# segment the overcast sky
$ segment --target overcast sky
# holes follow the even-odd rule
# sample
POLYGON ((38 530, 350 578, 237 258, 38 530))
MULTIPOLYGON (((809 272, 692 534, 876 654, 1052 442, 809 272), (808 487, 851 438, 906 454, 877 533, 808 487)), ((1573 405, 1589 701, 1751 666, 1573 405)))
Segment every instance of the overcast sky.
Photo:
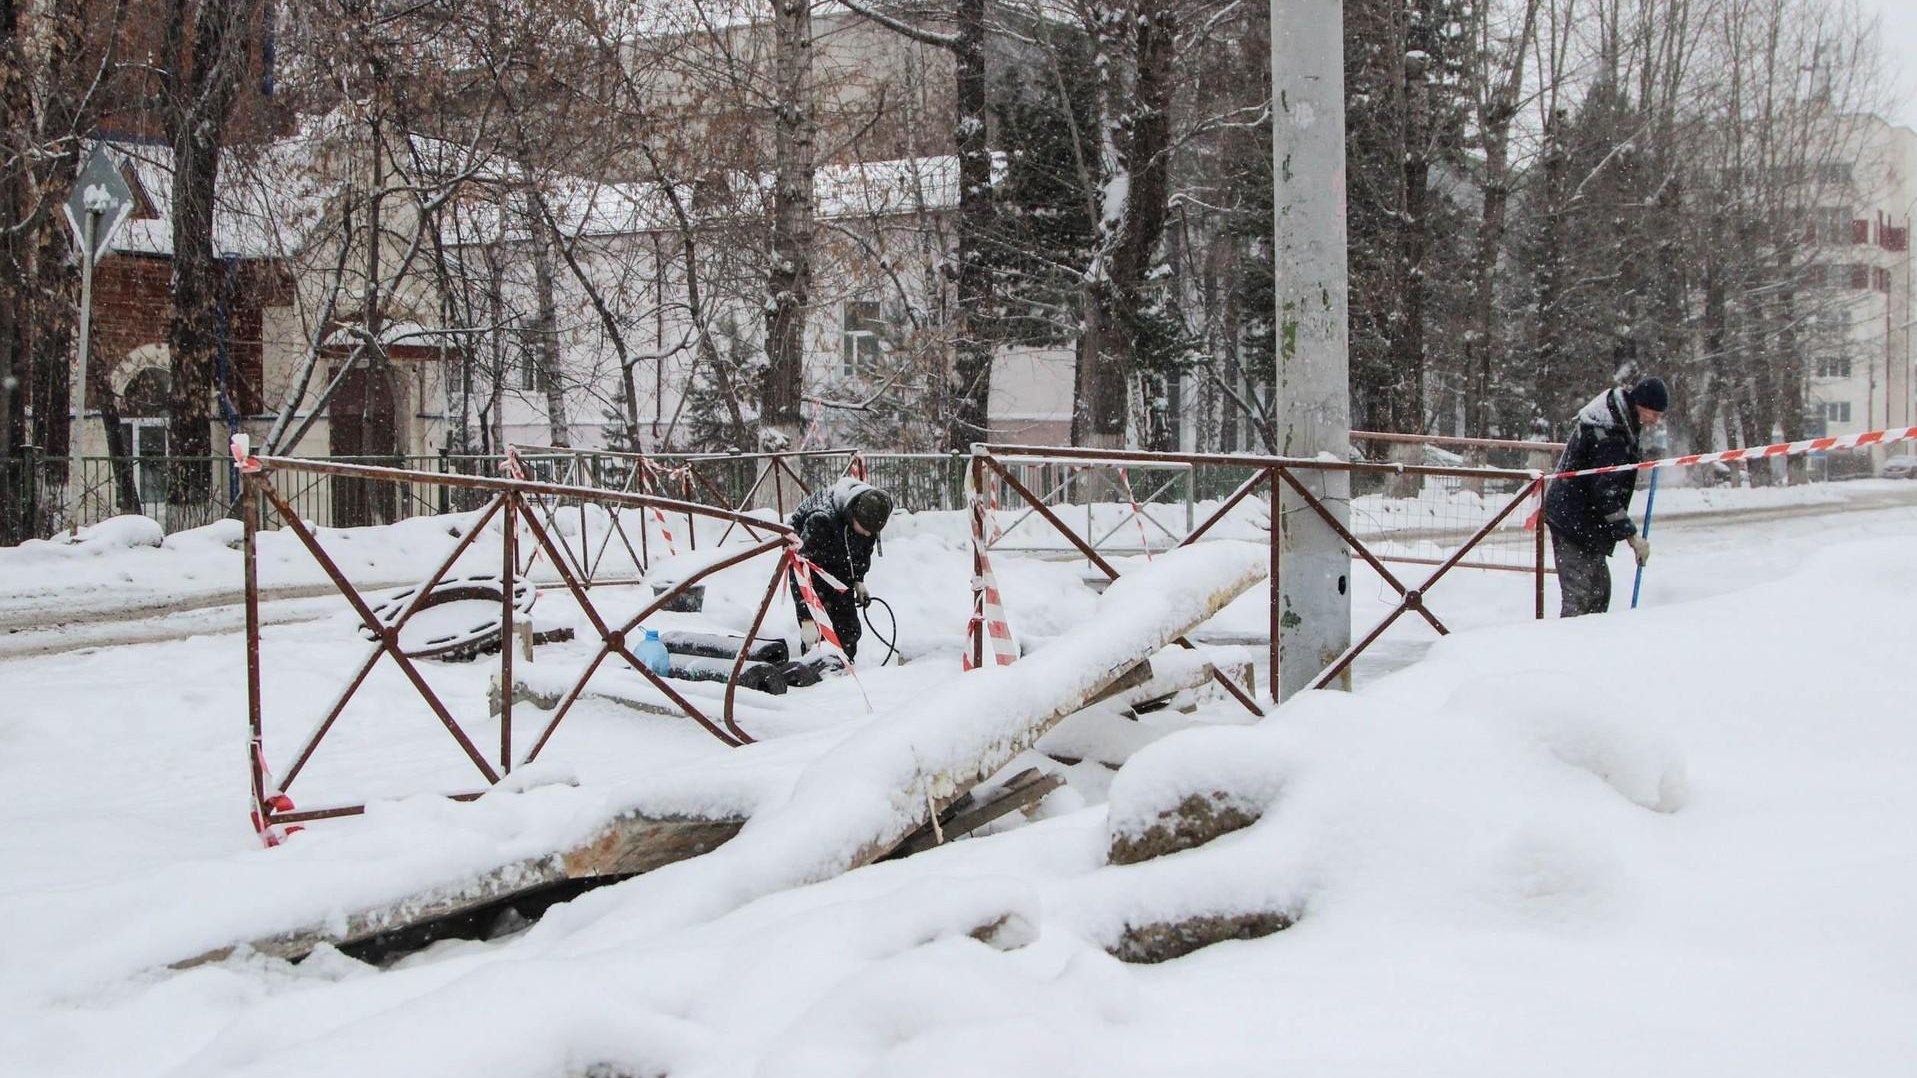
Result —
POLYGON ((1890 119, 1917 128, 1917 0, 1859 0, 1865 9, 1876 12, 1882 19, 1885 53, 1894 72, 1894 100, 1890 119))

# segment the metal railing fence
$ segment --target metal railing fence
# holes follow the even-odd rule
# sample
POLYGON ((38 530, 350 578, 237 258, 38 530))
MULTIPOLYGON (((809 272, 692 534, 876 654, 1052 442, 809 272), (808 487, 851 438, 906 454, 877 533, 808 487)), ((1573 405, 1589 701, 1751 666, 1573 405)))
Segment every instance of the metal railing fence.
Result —
MULTIPOLYGON (((56 457, 29 447, 19 455, 0 458, 0 546, 52 535, 130 512, 154 518, 170 532, 201 526, 233 515, 241 481, 230 457, 56 457), (170 480, 178 468, 205 468, 206 495, 182 506, 168 507, 170 480), (79 484, 73 520, 65 517, 66 483, 79 484)), ((281 494, 305 522, 324 527, 364 526, 419 516, 480 508, 485 499, 470 490, 421 480, 372 483, 354 477, 315 472, 289 476, 281 494)), ((911 511, 963 509, 966 456, 954 454, 865 454, 869 480, 891 492, 899 508, 911 511)), ((699 501, 743 503, 760 474, 760 460, 746 455, 660 454, 649 458, 667 469, 693 464, 702 478, 699 501)), ((503 454, 438 454, 422 455, 330 457, 329 462, 379 466, 441 476, 498 477, 503 454)), ((593 486, 609 490, 625 489, 633 463, 599 455, 522 453, 520 459, 530 479, 557 483, 570 474, 576 458, 593 470, 593 486)), ((810 489, 829 484, 844 473, 848 451, 835 459, 824 455, 794 459, 792 466, 810 489)))

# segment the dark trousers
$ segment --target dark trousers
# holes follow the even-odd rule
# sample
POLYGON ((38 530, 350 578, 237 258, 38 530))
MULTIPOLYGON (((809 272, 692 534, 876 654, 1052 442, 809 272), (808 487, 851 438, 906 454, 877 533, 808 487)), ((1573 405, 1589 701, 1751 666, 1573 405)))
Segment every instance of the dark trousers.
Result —
MULTIPOLYGON (((836 591, 815 577, 813 581, 816 592, 832 624, 833 629, 842 645, 848 660, 855 660, 858 643, 862 634, 861 620, 852 591, 836 591)), ((802 616, 810 617, 810 610, 804 605, 796 583, 794 579, 790 586, 802 616)))
POLYGON ((1551 535, 1561 597, 1560 618, 1569 618, 1591 613, 1607 613, 1611 598, 1611 579, 1605 553, 1580 544, 1564 535, 1559 529, 1551 527, 1551 535))

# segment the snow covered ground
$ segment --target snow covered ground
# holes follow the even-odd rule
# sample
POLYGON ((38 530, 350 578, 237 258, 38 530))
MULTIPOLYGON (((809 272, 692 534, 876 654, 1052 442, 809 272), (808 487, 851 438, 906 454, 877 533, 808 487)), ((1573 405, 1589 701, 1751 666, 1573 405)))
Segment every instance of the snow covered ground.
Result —
MULTIPOLYGON (((589 894, 501 943, 446 943, 384 971, 326 951, 297 966, 245 955, 182 973, 159 969, 209 947, 308 922, 583 835, 617 807, 722 815, 797 805, 804 769, 874 721, 847 680, 766 702, 759 746, 730 750, 689 724, 588 700, 511 788, 465 806, 423 796, 379 802, 366 817, 318 824, 278 850, 258 851, 244 818, 243 653, 229 626, 188 638, 0 662, 0 1070, 23 1075, 1418 1074, 1909 1074, 1917 1057, 1917 786, 1909 605, 1917 596, 1917 485, 1869 481, 1790 492, 1687 491, 1657 528, 1642 610, 1568 623, 1531 623, 1531 581, 1521 574, 1455 571, 1429 597, 1451 638, 1404 618, 1358 668, 1359 692, 1303 695, 1258 724, 1229 702, 1102 737, 1138 751, 1118 775, 1081 763, 1033 824, 758 898, 740 888, 741 866, 695 860, 589 894), (1201 848, 1137 866, 1106 866, 1107 789, 1128 812, 1176 790, 1216 787, 1259 802, 1261 822, 1201 848), (1263 940, 1222 944, 1161 966, 1123 966, 1104 951, 1124 925, 1247 909, 1283 909, 1299 923, 1263 940), (988 946, 969 934, 999 920, 1016 927, 988 946)), ((962 533, 930 519, 890 534, 872 586, 898 609, 908 664, 861 673, 876 714, 967 691, 954 662, 967 604, 962 533)), ((384 664, 302 782, 318 800, 474 787, 471 764, 384 664)), ((365 647, 338 601, 315 596, 271 604, 268 698, 276 763, 365 647)), ((0 552, 7 594, 129 591, 166 598, 167 549, 102 543, 103 553, 0 552)), ((1100 610, 1077 564, 1006 557, 997 565, 1021 633, 1055 638, 1100 610)), ((206 568, 179 596, 229 589, 238 559, 209 534, 172 540, 206 568)), ((368 557, 364 569, 401 574, 440 542, 423 522, 368 557)), ((745 570, 710 596, 721 620, 747 618, 765 574, 745 570)), ((1361 631, 1389 609, 1392 589, 1364 570, 1354 577, 1354 625, 1361 631)), ((1256 588, 1214 620, 1218 629, 1263 630, 1267 598, 1256 588)), ((470 709, 484 685, 471 668, 439 667, 429 677, 470 709)), ((579 660, 576 645, 540 649, 539 667, 579 660)), ((1629 601, 1630 573, 1616 560, 1619 609, 1629 601)))

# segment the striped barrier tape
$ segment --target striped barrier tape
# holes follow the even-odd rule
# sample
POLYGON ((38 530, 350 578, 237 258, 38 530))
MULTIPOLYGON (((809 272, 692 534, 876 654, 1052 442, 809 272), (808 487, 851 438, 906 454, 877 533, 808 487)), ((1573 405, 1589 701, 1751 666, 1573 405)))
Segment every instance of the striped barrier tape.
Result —
POLYGON ((792 534, 788 539, 786 564, 820 634, 821 643, 830 644, 844 661, 846 672, 851 675, 863 698, 868 714, 872 711, 871 703, 858 676, 855 665, 836 632, 836 628, 817 593, 813 581, 814 575, 842 593, 848 590, 846 585, 819 567, 801 553, 801 538, 792 534))
MULTIPOLYGON (((661 481, 678 480, 682 482, 689 482, 691 475, 690 465, 683 465, 675 469, 670 469, 646 457, 641 456, 640 460, 642 464, 655 479, 655 489, 660 489, 661 481)), ((677 557, 676 543, 663 511, 658 506, 652 506, 652 511, 671 556, 677 557)))
POLYGON ((290 836, 303 830, 301 826, 267 825, 266 820, 268 811, 290 812, 296 808, 291 798, 278 789, 266 764, 262 745, 256 737, 250 745, 261 777, 262 788, 274 791, 261 802, 256 802, 249 815, 255 831, 265 847, 270 848, 280 845, 290 836))
POLYGON ((1760 459, 1839 449, 1847 449, 1917 440, 1917 426, 1870 431, 1849 435, 1810 439, 1792 442, 1659 459, 1637 463, 1555 473, 1545 476, 1550 479, 1561 479, 1628 471, 1728 461, 1760 459))
POLYGON ((1001 481, 999 475, 994 471, 989 478, 989 510, 987 517, 991 526, 990 543, 996 543, 1003 539, 1005 533, 999 522, 1001 481))
MULTIPOLYGON (((1005 612, 1001 593, 987 553, 986 526, 988 512, 986 498, 973 485, 968 471, 968 485, 971 489, 971 539, 978 572, 972 581, 973 611, 967 627, 967 638, 982 630, 994 665, 1009 665, 1018 659, 1018 650, 1005 612)), ((968 671, 975 669, 970 647, 961 654, 962 669, 968 671)))
POLYGON ((1137 501, 1128 477, 1128 469, 1120 467, 1118 471, 1127 501, 1132 511, 1132 519, 1136 523, 1141 536, 1141 546, 1148 561, 1153 560, 1153 556, 1149 548, 1149 538, 1145 528, 1141 507, 1137 501))
MULTIPOLYGON (((815 575, 842 592, 845 586, 800 553, 800 539, 795 535, 788 538, 790 548, 787 553, 787 564, 797 584, 801 597, 819 630, 822 642, 829 644, 845 657, 845 650, 830 617, 817 593, 813 580, 815 575)), ((848 671, 852 666, 850 658, 846 657, 848 671)))
POLYGON ((241 431, 232 435, 229 444, 230 451, 236 466, 243 473, 256 473, 262 471, 263 467, 258 460, 252 457, 250 435, 241 431))

